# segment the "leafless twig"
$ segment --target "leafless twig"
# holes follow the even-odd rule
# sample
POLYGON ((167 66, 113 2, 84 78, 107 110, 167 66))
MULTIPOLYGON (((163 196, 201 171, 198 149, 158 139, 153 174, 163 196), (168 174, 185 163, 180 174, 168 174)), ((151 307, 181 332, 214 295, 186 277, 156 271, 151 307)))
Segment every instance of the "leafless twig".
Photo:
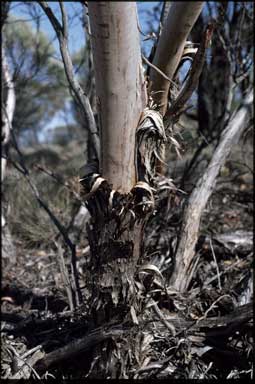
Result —
POLYGON ((63 61, 66 75, 71 89, 74 95, 75 100, 79 106, 87 122, 88 128, 91 134, 92 140, 98 160, 100 152, 99 144, 99 140, 96 123, 90 103, 88 98, 86 94, 85 94, 76 78, 74 76, 74 71, 72 62, 68 48, 68 26, 67 19, 63 3, 61 1, 60 3, 62 18, 62 25, 61 25, 49 6, 46 1, 38 1, 39 4, 44 11, 53 27, 58 37, 61 54, 63 61))
POLYGON ((17 143, 16 138, 13 131, 11 131, 12 137, 13 145, 19 156, 20 164, 22 168, 16 167, 16 169, 20 171, 23 175, 28 183, 33 193, 41 208, 43 208, 46 212, 53 223, 57 228, 59 232, 62 236, 65 242, 69 248, 71 252, 71 262, 76 293, 77 295, 77 301, 76 305, 80 303, 82 299, 82 295, 79 287, 78 274, 76 264, 76 249, 75 244, 73 244, 68 235, 67 231, 50 209, 47 204, 43 201, 37 188, 33 181, 31 179, 29 169, 26 167, 22 153, 17 143))
POLYGON ((159 318, 162 322, 167 328, 171 333, 174 337, 176 333, 174 325, 167 321, 163 314, 160 310, 156 302, 155 301, 152 305, 152 307, 154 311, 159 318))
POLYGON ((219 288, 220 292, 222 289, 220 277, 219 269, 215 253, 213 247, 211 237, 210 240, 209 239, 211 249, 213 256, 216 266, 217 274, 219 288))
POLYGON ((216 299, 206 311, 203 316, 198 319, 197 322, 198 323, 202 320, 206 319, 208 314, 211 310, 215 308, 216 304, 222 299, 226 297, 233 298, 230 295, 226 294, 225 294, 221 296, 216 299))
POLYGON ((168 110, 165 117, 168 118, 179 113, 182 109, 187 101, 191 96, 197 86, 200 75, 202 71, 205 58, 205 53, 208 46, 210 42, 214 27, 214 24, 209 24, 204 33, 201 44, 197 52, 193 61, 189 76, 183 87, 172 106, 168 110))
POLYGON ((143 54, 142 57, 142 58, 145 63, 152 68, 157 72, 165 79, 175 86, 177 89, 177 84, 173 81, 163 72, 155 65, 150 62, 143 54))
POLYGON ((55 244, 58 250, 58 258, 57 258, 59 263, 61 274, 64 286, 65 287, 69 303, 70 309, 72 312, 74 309, 75 305, 75 301, 74 294, 71 283, 69 277, 68 271, 66 267, 63 252, 63 250, 61 246, 58 242, 55 242, 55 244))

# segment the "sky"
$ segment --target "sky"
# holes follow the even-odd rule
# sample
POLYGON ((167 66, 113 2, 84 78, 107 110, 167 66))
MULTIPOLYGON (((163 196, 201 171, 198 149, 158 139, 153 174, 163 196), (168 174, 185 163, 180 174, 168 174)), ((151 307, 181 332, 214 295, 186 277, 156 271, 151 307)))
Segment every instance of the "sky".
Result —
MULTIPOLYGON (((40 15, 41 30, 48 36, 50 40, 53 40, 53 44, 59 58, 60 56, 58 41, 55 37, 55 32, 43 11, 36 2, 26 2, 25 6, 23 2, 11 1, 11 6, 10 13, 20 20, 25 20, 35 28, 35 23, 28 11, 29 8, 31 13, 40 15)), ((63 1, 64 5, 67 12, 69 24, 69 49, 72 55, 79 50, 84 45, 85 39, 84 31, 80 19, 79 19, 83 9, 82 5, 76 1, 63 1)), ((153 1, 149 2, 139 1, 141 2, 137 2, 138 13, 140 26, 143 32, 146 33, 148 28, 148 12, 152 12, 154 7, 161 3, 153 1)), ((46 132, 52 130, 57 126, 74 122, 71 113, 67 114, 63 111, 59 111, 45 127, 39 138, 43 140, 46 132)), ((149 55, 153 42, 152 40, 148 40, 144 41, 145 37, 141 35, 141 45, 146 55, 149 55)), ((47 2, 60 21, 62 19, 58 2, 54 1, 47 2)), ((157 30, 157 23, 153 22, 153 27, 157 30)))

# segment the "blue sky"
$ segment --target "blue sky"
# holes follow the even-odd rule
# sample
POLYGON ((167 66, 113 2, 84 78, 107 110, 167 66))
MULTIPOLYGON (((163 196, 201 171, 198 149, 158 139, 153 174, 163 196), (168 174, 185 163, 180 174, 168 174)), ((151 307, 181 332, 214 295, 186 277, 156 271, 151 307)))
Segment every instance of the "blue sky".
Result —
MULTIPOLYGON (((85 44, 85 37, 81 22, 79 18, 83 11, 82 5, 76 1, 63 1, 69 18, 69 49, 72 54, 78 51, 85 44)), ((152 11, 154 7, 160 3, 158 2, 152 1, 150 2, 137 2, 139 21, 142 31, 146 34, 148 25, 147 22, 148 18, 147 11, 152 11)), ((35 24, 28 12, 29 5, 22 2, 18 2, 12 1, 11 6, 10 13, 19 19, 23 20, 27 20, 27 22, 35 28, 35 24)), ((71 113, 67 114, 62 110, 55 115, 50 123, 46 125, 41 135, 40 140, 44 138, 46 131, 53 130, 56 126, 70 123, 73 121, 71 113)), ((53 40, 55 36, 55 32, 43 11, 36 2, 30 2, 34 7, 36 12, 39 12, 41 25, 41 30, 48 36, 50 40, 53 40)), ((141 44, 147 56, 149 54, 153 44, 152 40, 143 41, 145 36, 141 35, 141 44)), ((58 2, 52 1, 48 3, 59 20, 61 20, 61 15, 58 2)), ((53 44, 60 59, 60 55, 58 42, 56 38, 53 43, 53 44)), ((157 28, 157 24, 153 23, 153 27, 157 28)))
MULTIPOLYGON (((82 6, 79 2, 75 1, 63 1, 68 15, 69 21, 69 28, 70 32, 69 37, 69 48, 72 54, 73 53, 79 50, 84 43, 85 38, 81 23, 78 18, 82 11, 82 6)), ((152 11, 153 7, 159 4, 159 2, 152 1, 150 2, 137 2, 138 12, 140 24, 142 29, 146 31, 146 23, 147 19, 145 11, 152 11)), ((34 26, 36 25, 28 14, 27 8, 24 4, 24 2, 17 2, 13 1, 11 4, 11 13, 20 19, 26 20, 34 26)), ((36 2, 29 2, 35 4, 38 10, 41 15, 41 28, 44 33, 49 36, 50 40, 54 38, 55 34, 54 30, 49 22, 47 17, 36 2)), ((57 1, 52 1, 48 2, 48 3, 56 16, 61 20, 61 15, 59 6, 57 1)), ((141 44, 151 47, 149 46, 153 45, 148 41, 141 44)), ((58 42, 55 40, 54 45, 58 52, 58 42)), ((147 47, 146 51, 149 50, 147 47)), ((154 23, 155 27, 157 25, 154 23)))

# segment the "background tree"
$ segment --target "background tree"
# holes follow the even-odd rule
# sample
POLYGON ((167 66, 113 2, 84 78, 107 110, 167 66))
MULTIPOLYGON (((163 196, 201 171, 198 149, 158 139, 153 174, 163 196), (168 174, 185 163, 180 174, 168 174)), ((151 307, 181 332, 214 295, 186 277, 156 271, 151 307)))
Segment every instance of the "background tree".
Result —
POLYGON ((26 22, 17 22, 14 17, 9 17, 6 27, 6 54, 9 61, 15 87, 15 91, 17 96, 17 103, 13 123, 13 128, 18 138, 23 138, 23 142, 38 144, 40 140, 38 136, 42 129, 52 118, 58 110, 62 109, 67 101, 68 89, 66 79, 64 76, 63 65, 54 58, 54 49, 51 43, 44 33, 40 31, 40 22, 38 22, 36 30, 32 29, 26 22))
MULTIPOLYGON (((3 195, 3 185, 6 175, 7 159, 8 157, 11 135, 13 128, 13 120, 16 103, 16 96, 13 82, 7 60, 5 35, 4 34, 6 27, 6 21, 8 17, 9 7, 9 3, 1 4, 1 33, 4 38, 2 44, 2 65, 1 69, 2 75, 1 94, 2 98, 1 107, 1 119, 2 123, 1 142, 1 191, 3 195)), ((3 257, 8 258, 10 262, 14 262, 16 257, 16 253, 11 235, 8 224, 6 220, 7 210, 3 203, 1 207, 1 218, 3 257)))

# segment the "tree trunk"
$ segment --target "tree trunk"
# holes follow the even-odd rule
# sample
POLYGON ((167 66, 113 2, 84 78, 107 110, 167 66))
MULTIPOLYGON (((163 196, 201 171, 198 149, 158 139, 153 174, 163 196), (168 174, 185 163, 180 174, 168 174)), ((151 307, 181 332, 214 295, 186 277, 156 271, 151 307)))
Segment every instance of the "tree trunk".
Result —
MULTIPOLYGON (((16 100, 15 96, 14 85, 10 75, 9 69, 5 52, 4 46, 2 44, 2 71, 3 85, 4 89, 2 89, 2 132, 1 145, 2 145, 1 168, 1 179, 2 185, 6 175, 6 171, 8 151, 10 139, 11 132, 16 100)), ((3 252, 3 258, 8 259, 8 262, 15 262, 16 256, 16 252, 6 218, 5 218, 2 205, 1 219, 3 252)))
POLYGON ((197 242, 201 217, 207 203, 214 189, 216 183, 216 179, 221 167, 223 166, 234 144, 236 144, 246 127, 246 122, 248 119, 251 106, 253 102, 253 92, 251 89, 245 98, 244 104, 236 113, 232 118, 222 133, 221 139, 206 170, 202 176, 198 181, 188 201, 184 214, 180 239, 176 255, 176 263, 175 268, 170 280, 170 284, 178 290, 182 292, 187 289, 191 280, 196 265, 195 254, 195 246, 197 242))
POLYGON ((143 77, 143 71, 141 61, 140 40, 137 25, 136 3, 130 2, 88 2, 89 13, 92 37, 92 44, 98 102, 98 108, 100 116, 101 140, 101 159, 100 166, 102 176, 112 185, 113 189, 123 193, 129 192, 136 182, 135 158, 135 136, 138 123, 146 102, 145 83, 143 77))
POLYGON ((138 220, 135 211, 134 200, 139 188, 135 187, 137 175, 135 162, 136 134, 136 129, 146 102, 145 85, 142 70, 139 33, 137 25, 136 4, 131 2, 124 3, 104 2, 88 2, 92 40, 93 61, 95 68, 96 89, 99 102, 98 106, 101 132, 101 149, 100 169, 102 178, 95 174, 82 179, 82 183, 90 197, 86 202, 91 215, 91 224, 87 226, 91 253, 91 259, 90 272, 87 278, 90 282, 92 295, 90 307, 97 325, 103 324, 116 316, 123 320, 135 299, 135 291, 134 278, 139 258, 143 224, 145 216, 141 215, 138 220))

